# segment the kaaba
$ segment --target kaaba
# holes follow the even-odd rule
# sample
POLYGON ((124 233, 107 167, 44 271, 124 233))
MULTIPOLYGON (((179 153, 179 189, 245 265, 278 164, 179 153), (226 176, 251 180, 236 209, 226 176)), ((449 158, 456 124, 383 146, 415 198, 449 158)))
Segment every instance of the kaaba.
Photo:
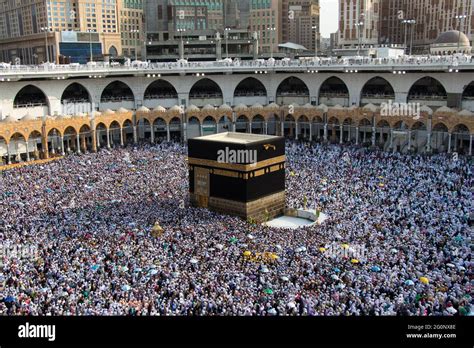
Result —
POLYGON ((285 137, 242 133, 227 132, 194 138, 188 140, 188 156, 190 201, 191 205, 208 209, 221 213, 239 216, 247 220, 260 221, 265 221, 284 214, 285 206, 285 137))

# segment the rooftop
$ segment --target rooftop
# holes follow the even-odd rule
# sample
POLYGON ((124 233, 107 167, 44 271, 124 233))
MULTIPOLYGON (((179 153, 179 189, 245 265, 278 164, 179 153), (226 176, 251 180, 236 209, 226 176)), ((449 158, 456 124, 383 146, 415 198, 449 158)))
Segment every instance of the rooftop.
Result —
POLYGON ((255 134, 227 132, 225 133, 221 133, 203 136, 195 138, 196 139, 210 141, 223 142, 241 144, 248 144, 252 143, 276 138, 276 136, 255 134))

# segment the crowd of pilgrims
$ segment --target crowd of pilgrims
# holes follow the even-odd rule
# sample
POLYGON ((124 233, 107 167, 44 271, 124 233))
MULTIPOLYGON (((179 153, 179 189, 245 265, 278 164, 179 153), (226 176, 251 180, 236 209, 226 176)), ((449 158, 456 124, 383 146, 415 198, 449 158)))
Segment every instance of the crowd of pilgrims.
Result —
POLYGON ((473 314, 470 215, 472 208, 472 164, 464 157, 444 154, 429 156, 378 152, 355 147, 287 142, 287 206, 320 210, 329 217, 324 223, 291 230, 273 228, 188 206, 188 166, 186 160, 186 147, 178 143, 166 143, 105 150, 92 154, 73 155, 47 164, 27 166, 0 172, 0 242, 1 246, 32 246, 32 252, 14 256, 4 253, 0 265, 0 314, 7 315, 389 315, 469 315, 473 314), (275 254, 278 258, 270 260, 243 257, 245 251, 275 254), (335 252, 341 245, 346 251, 355 246, 364 251, 363 255, 335 252), (157 222, 163 229, 162 235, 152 235, 152 228, 157 222))

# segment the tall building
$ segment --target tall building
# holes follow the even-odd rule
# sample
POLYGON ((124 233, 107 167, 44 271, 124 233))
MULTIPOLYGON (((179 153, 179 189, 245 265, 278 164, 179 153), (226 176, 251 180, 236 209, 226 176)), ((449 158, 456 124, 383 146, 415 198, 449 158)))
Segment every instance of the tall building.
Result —
POLYGON ((341 47, 354 46, 358 44, 360 34, 361 42, 366 45, 387 44, 405 45, 410 46, 413 41, 413 52, 420 53, 428 53, 430 46, 442 33, 453 30, 461 30, 472 42, 474 31, 474 0, 339 0, 340 6, 339 33, 339 43, 341 47))
POLYGON ((147 48, 147 58, 153 60, 171 60, 181 58, 192 60, 213 60, 227 57, 249 59, 254 57, 254 41, 249 29, 250 2, 234 0, 145 0, 145 20, 147 48))
POLYGON ((120 11, 120 30, 123 56, 132 58, 136 57, 143 58, 144 47, 146 39, 144 23, 143 0, 122 0, 122 5, 120 11))
POLYGON ((320 51, 321 47, 320 26, 320 11, 319 0, 283 0, 282 7, 282 41, 295 43, 303 46, 312 51, 320 51))
POLYGON ((373 45, 378 43, 379 39, 379 29, 380 3, 385 0, 339 0, 339 9, 340 13, 339 18, 339 45, 342 47, 351 47, 358 45, 360 41, 365 45, 373 45))
POLYGON ((282 42, 282 0, 250 0, 250 30, 258 36, 259 53, 268 55, 271 52, 278 52, 278 43, 282 42))
POLYGON ((415 20, 416 24, 404 24, 400 19, 398 22, 399 29, 392 32, 394 36, 388 36, 388 41, 399 43, 405 43, 405 30, 407 33, 407 43, 411 44, 411 36, 413 33, 413 50, 416 52, 428 52, 430 44, 434 43, 437 38, 443 33, 452 30, 458 30, 466 34, 471 41, 473 40, 474 26, 473 18, 474 16, 474 5, 472 0, 401 0, 396 11, 403 11, 403 18, 415 20), (456 16, 465 16, 465 18, 456 18, 456 16))
POLYGON ((49 60, 57 63, 63 58, 67 60, 86 60, 90 55, 97 57, 106 54, 118 55, 121 51, 121 43, 119 29, 119 16, 120 0, 25 0, 20 2, 7 0, 0 0, 0 58, 5 61, 14 61, 19 58, 23 63, 36 63, 49 60))
POLYGON ((127 54, 135 53, 135 48, 143 39, 139 32, 143 32, 142 9, 142 0, 21 0, 23 1, 0 0, 0 60, 13 62, 17 59, 26 64, 31 64, 48 61, 55 62, 79 62, 83 63, 91 59, 101 59, 105 56, 117 57, 122 55, 122 46, 127 54))

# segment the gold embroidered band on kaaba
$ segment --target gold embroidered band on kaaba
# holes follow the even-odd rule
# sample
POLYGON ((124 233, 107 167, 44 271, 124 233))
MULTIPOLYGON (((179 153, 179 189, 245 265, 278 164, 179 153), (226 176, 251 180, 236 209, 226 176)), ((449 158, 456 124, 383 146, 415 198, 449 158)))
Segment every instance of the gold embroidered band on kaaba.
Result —
POLYGON ((231 170, 243 172, 249 172, 282 163, 286 161, 286 155, 280 156, 261 161, 253 164, 243 164, 223 163, 213 160, 202 159, 189 157, 187 159, 188 165, 194 165, 231 170))

